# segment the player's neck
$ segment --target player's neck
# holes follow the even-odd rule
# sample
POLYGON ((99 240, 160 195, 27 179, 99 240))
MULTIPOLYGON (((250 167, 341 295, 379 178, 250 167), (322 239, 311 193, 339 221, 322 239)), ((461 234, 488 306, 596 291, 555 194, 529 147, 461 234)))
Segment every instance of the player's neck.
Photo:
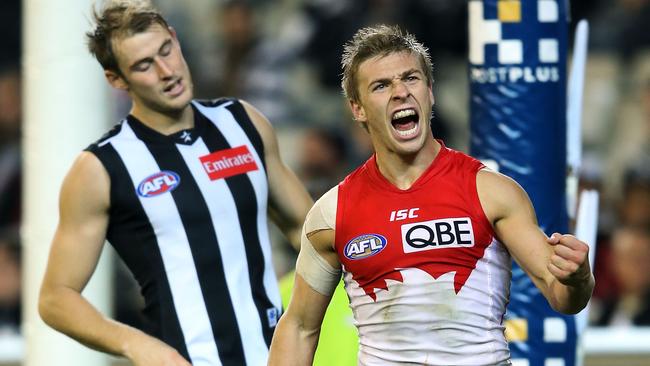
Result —
POLYGON ((439 142, 433 139, 429 139, 419 151, 413 154, 406 155, 388 151, 377 151, 376 158, 378 169, 383 176, 396 187, 403 190, 410 188, 431 164, 439 153, 441 146, 439 142))
POLYGON ((193 108, 189 104, 183 109, 178 111, 178 113, 164 113, 146 108, 139 108, 135 103, 130 112, 130 114, 147 126, 156 131, 164 135, 169 135, 185 129, 188 129, 194 127, 194 115, 193 108))

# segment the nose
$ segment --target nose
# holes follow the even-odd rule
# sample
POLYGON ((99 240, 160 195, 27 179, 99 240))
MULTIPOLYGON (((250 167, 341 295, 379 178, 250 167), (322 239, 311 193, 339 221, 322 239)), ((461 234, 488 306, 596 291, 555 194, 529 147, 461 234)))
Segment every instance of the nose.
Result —
POLYGON ((171 67, 163 60, 159 58, 156 58, 155 61, 156 67, 159 75, 162 79, 166 79, 171 77, 173 75, 173 71, 171 67))
POLYGON ((394 99, 406 99, 410 94, 410 92, 407 86, 404 82, 400 81, 395 81, 393 88, 392 95, 394 99))

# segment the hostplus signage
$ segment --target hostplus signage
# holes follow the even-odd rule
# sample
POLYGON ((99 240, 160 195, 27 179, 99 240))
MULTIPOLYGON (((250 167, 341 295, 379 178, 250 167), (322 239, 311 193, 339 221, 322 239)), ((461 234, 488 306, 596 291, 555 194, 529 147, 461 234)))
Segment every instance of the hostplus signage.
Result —
MULTIPOLYGON (((495 8, 486 8, 483 1, 471 0, 469 4, 469 21, 470 43, 469 47, 470 75, 471 82, 483 84, 506 83, 540 83, 557 82, 561 79, 558 65, 560 58, 560 49, 558 39, 552 36, 560 20, 557 0, 536 0, 536 17, 527 15, 534 13, 522 12, 522 1, 508 0, 499 0, 495 8), (530 27, 530 22, 539 22, 538 27, 530 27)), ((525 1, 527 6, 535 1, 525 1)))

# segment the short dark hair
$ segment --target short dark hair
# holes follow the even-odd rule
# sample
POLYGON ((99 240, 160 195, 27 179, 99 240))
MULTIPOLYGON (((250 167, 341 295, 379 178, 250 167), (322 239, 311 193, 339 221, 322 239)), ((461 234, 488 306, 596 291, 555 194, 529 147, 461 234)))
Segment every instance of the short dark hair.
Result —
POLYGON ((112 45, 113 40, 117 37, 129 36, 135 34, 143 32, 153 25, 158 24, 167 29, 169 25, 160 12, 147 0, 107 0, 99 13, 93 6, 93 18, 95 25, 94 29, 86 33, 88 48, 90 52, 98 61, 104 70, 111 70, 121 75, 119 67, 112 45))
POLYGON ((363 28, 358 31, 349 42, 345 44, 341 62, 343 72, 341 85, 345 96, 352 101, 359 102, 359 95, 357 85, 357 74, 359 66, 362 62, 376 56, 385 56, 389 54, 400 52, 410 52, 416 54, 419 58, 424 73, 429 85, 433 84, 432 66, 431 59, 427 47, 417 41, 415 37, 411 34, 402 30, 397 26, 382 25, 363 28))

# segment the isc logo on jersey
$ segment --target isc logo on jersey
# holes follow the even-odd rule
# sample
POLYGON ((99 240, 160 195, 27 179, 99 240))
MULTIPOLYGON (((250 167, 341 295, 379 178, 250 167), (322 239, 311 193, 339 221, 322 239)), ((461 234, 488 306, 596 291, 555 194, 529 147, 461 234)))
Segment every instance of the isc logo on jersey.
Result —
POLYGON ((466 217, 462 218, 447 218, 407 224, 402 225, 401 229, 403 248, 405 253, 410 253, 435 249, 473 247, 474 245, 474 238, 472 226, 470 218, 466 217))
POLYGON ((354 238, 347 243, 344 248, 344 254, 348 259, 355 260, 367 258, 376 254, 383 250, 386 246, 387 241, 384 236, 377 234, 364 234, 354 238))
POLYGON ((142 197, 153 197, 164 193, 173 191, 180 183, 180 177, 175 173, 171 171, 161 171, 145 178, 137 187, 137 194, 142 197))

